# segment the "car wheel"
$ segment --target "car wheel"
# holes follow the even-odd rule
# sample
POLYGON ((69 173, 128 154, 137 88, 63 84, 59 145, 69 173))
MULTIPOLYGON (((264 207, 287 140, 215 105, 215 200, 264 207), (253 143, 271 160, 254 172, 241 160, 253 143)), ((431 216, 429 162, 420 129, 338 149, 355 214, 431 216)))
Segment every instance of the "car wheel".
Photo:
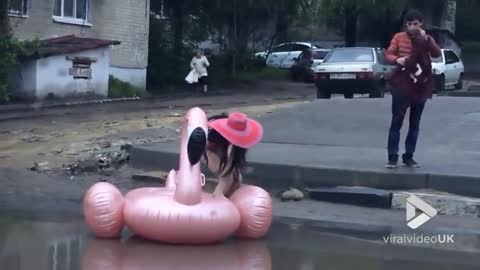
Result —
POLYGON ((384 81, 380 81, 380 82, 374 84, 369 94, 369 98, 383 98, 385 93, 385 83, 384 81))
POLYGON ((436 83, 436 87, 437 93, 440 92, 446 91, 445 90, 445 78, 444 74, 442 74, 437 78, 436 83))
POLYGON ((344 98, 347 99, 353 99, 354 95, 355 94, 350 92, 348 93, 344 93, 344 98))
POLYGON ((455 84, 455 89, 458 90, 462 89, 463 87, 463 77, 464 77, 463 73, 461 74, 460 74, 457 84, 455 84))
POLYGON ((330 99, 331 97, 331 92, 329 90, 322 88, 321 88, 317 86, 317 99, 330 99))

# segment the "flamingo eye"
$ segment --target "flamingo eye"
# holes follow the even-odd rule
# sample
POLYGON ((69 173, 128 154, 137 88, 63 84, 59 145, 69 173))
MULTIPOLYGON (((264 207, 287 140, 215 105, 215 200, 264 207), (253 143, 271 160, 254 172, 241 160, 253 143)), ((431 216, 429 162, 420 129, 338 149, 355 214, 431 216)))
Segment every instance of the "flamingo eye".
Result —
POLYGON ((200 127, 194 128, 194 129, 189 126, 188 129, 188 143, 187 147, 188 157, 191 165, 194 165, 198 163, 202 157, 205 151, 207 142, 206 139, 206 134, 204 130, 200 127))

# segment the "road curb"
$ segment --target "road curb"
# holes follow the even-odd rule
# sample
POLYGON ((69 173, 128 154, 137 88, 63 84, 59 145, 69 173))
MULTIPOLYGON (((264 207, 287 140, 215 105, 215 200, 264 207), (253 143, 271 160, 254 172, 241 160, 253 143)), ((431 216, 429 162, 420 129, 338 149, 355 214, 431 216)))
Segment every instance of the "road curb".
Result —
MULTIPOLYGON (((318 166, 312 167, 287 164, 274 164, 267 161, 256 161, 252 158, 245 172, 245 178, 248 183, 260 186, 266 189, 280 190, 295 187, 301 190, 308 188, 331 188, 341 186, 351 187, 356 186, 396 191, 429 189, 447 192, 453 194, 480 198, 480 178, 475 176, 431 174, 425 173, 381 171, 331 168, 318 166)), ((160 151, 153 149, 147 145, 134 145, 130 150, 130 166, 136 169, 145 170, 169 170, 173 168, 177 168, 179 155, 175 151, 167 149, 160 151)))
MULTIPOLYGON (((308 191, 307 197, 315 200, 377 208, 398 209, 405 207, 406 194, 416 194, 407 192, 418 190, 434 190, 442 192, 448 192, 449 195, 441 197, 430 195, 421 195, 433 206, 439 208, 439 213, 448 215, 480 217, 480 194, 480 178, 455 175, 438 175, 422 173, 392 172, 314 167, 297 166, 286 164, 270 164, 266 162, 250 161, 244 177, 245 183, 256 185, 271 191, 285 190, 292 187, 308 191), (462 196, 470 196, 479 198, 471 198, 462 196)), ((166 147, 165 150, 159 151, 147 146, 133 145, 130 150, 130 166, 135 169, 146 170, 163 170, 167 171, 178 166, 179 155, 166 147)), ((205 167, 203 171, 208 173, 205 167)))
MULTIPOLYGON (((317 166, 313 167, 288 164, 274 164, 267 161, 256 161, 252 157, 244 177, 249 183, 261 186, 267 189, 287 189, 291 187, 296 187, 301 190, 308 188, 328 188, 340 186, 358 186, 388 190, 408 190, 431 189, 465 196, 480 197, 480 178, 475 176, 432 174, 425 173, 380 171, 332 168, 317 166)), ((166 150, 160 151, 151 148, 147 145, 134 145, 130 150, 130 164, 133 168, 143 170, 169 170, 178 166, 179 155, 175 152, 166 150)))
POLYGON ((20 112, 35 111, 45 109, 63 108, 70 107, 86 105, 99 104, 119 103, 126 102, 140 101, 151 100, 138 97, 126 97, 124 98, 113 98, 99 99, 84 101, 61 102, 57 103, 47 104, 43 104, 43 105, 39 102, 28 104, 1 105, 0 106, 0 112, 20 112))
MULTIPOLYGON (((141 102, 168 101, 175 100, 187 97, 199 97, 204 95, 195 92, 185 91, 185 92, 157 95, 145 98, 141 97, 132 97, 110 98, 95 99, 91 100, 77 101, 65 101, 53 103, 38 101, 27 104, 8 104, 0 105, 0 113, 26 112, 31 111, 35 111, 49 109, 53 109, 73 107, 102 104, 120 103, 141 102)), ((217 90, 219 91, 211 91, 210 96, 225 96, 233 93, 234 92, 223 91, 217 90)))
POLYGON ((441 94, 439 94, 440 96, 453 97, 480 97, 480 91, 461 91, 457 92, 449 92, 441 94))

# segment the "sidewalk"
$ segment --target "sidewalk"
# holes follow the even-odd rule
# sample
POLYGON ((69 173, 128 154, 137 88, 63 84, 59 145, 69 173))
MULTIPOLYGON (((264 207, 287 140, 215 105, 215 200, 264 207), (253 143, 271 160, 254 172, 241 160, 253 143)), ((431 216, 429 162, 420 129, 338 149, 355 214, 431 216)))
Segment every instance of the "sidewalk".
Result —
POLYGON ((296 84, 289 81, 260 81, 253 85, 249 85, 237 86, 233 88, 217 89, 209 90, 207 96, 193 88, 190 90, 182 90, 177 92, 155 93, 149 97, 123 97, 119 98, 99 97, 94 97, 59 99, 18 102, 4 104, 0 104, 0 113, 5 112, 11 112, 34 111, 40 109, 45 109, 60 108, 98 104, 121 103, 126 103, 139 101, 144 102, 169 101, 187 98, 224 96, 248 93, 254 94, 267 93, 275 94, 276 92, 289 90, 287 88, 294 87, 304 89, 309 86, 307 85, 296 84))
POLYGON ((186 92, 172 93, 146 98, 130 98, 108 99, 73 101, 64 101, 60 100, 52 101, 40 101, 33 103, 12 104, 0 105, 0 121, 20 120, 20 119, 44 117, 52 115, 75 114, 82 114, 108 110, 110 112, 121 112, 173 108, 186 108, 189 106, 203 106, 207 107, 214 104, 229 103, 238 105, 251 103, 258 104, 268 101, 301 100, 314 98, 315 89, 313 84, 297 84, 286 81, 268 81, 256 84, 244 89, 227 89, 210 91, 207 95, 197 92, 186 92))

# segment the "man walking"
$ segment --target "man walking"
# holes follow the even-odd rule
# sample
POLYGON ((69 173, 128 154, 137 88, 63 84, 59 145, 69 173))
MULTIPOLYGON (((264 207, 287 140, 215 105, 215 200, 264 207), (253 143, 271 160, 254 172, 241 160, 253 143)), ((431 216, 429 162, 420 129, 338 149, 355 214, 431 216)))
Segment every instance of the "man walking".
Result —
POLYGON ((431 65, 431 57, 441 57, 441 51, 434 39, 430 36, 422 29, 423 21, 422 15, 419 11, 411 10, 405 16, 407 31, 398 33, 392 39, 389 47, 385 52, 385 60, 389 63, 397 66, 389 80, 392 90, 392 118, 388 138, 388 159, 387 168, 397 168, 398 159, 400 132, 407 109, 410 107, 409 128, 405 144, 405 152, 402 156, 403 164, 409 167, 420 167, 418 163, 413 158, 419 134, 420 121, 424 108, 427 99, 432 97, 432 94, 435 83, 431 65), (417 78, 420 73, 422 75, 417 78))

